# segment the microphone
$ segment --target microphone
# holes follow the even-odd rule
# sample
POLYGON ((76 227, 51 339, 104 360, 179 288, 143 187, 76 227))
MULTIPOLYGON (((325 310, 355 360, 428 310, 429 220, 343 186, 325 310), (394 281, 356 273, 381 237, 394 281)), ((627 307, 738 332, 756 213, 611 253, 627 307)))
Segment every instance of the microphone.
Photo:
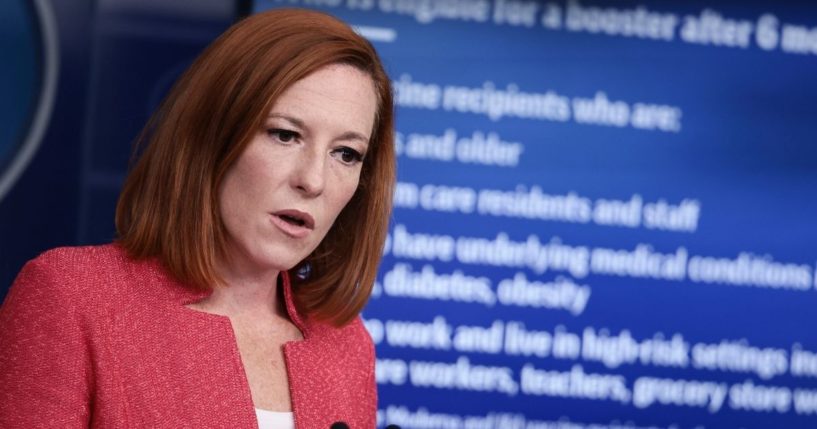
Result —
MULTIPOLYGON (((341 421, 337 421, 330 426, 330 429, 350 429, 348 425, 345 422, 341 421)), ((390 424, 385 427, 385 429, 401 429, 401 427, 397 425, 393 424, 390 424)))

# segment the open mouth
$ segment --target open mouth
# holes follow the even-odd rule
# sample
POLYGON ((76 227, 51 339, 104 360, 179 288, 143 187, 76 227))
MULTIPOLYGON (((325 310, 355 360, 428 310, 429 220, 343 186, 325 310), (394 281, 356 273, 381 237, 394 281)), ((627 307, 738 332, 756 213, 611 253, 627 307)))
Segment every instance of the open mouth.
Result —
POLYGON ((306 222, 302 219, 298 217, 290 215, 282 214, 278 215, 280 218, 288 223, 298 226, 302 227, 306 225, 306 222))
POLYGON ((310 214, 296 210, 290 209, 271 213, 276 217, 281 220, 283 224, 299 228, 314 229, 314 220, 310 214))

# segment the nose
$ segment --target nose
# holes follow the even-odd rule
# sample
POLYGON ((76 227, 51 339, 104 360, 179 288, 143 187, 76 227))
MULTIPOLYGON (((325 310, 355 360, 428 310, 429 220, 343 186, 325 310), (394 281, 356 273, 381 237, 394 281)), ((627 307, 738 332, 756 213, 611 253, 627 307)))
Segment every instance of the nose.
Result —
POLYGON ((326 178, 326 156, 315 148, 309 148, 302 151, 297 159, 293 168, 291 176, 291 183, 293 187, 305 196, 310 198, 319 196, 324 190, 326 178))

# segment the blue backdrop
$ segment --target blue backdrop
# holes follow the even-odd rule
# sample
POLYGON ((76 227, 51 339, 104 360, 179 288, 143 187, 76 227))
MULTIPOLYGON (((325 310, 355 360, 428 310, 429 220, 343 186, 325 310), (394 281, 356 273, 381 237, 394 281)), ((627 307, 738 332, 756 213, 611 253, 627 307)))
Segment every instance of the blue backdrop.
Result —
POLYGON ((817 335, 813 332, 817 249, 817 103, 817 7, 803 4, 692 2, 370 1, 357 1, 256 1, 255 10, 291 5, 316 7, 339 16, 372 40, 385 61, 397 91, 399 180, 393 224, 376 293, 364 316, 379 350, 380 422, 422 428, 677 427, 815 427, 817 335))

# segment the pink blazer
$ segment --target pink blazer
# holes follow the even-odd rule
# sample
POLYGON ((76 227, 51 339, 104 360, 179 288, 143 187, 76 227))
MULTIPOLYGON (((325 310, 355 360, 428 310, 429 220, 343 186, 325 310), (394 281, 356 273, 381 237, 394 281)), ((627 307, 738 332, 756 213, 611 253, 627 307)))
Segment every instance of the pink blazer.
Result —
MULTIPOLYGON (((189 309, 184 305, 203 298, 208 293, 188 288, 169 277, 157 261, 133 261, 116 245, 53 249, 26 264, 13 284, 0 311, 0 428, 58 427, 63 428, 205 428, 256 428, 257 424, 252 399, 229 319, 189 309)), ((296 428, 325 429, 337 421, 345 421, 352 429, 375 428, 376 402, 373 344, 359 318, 341 329, 309 319, 295 310, 289 278, 283 275, 285 306, 292 321, 303 332, 304 340, 283 345, 296 428)))

